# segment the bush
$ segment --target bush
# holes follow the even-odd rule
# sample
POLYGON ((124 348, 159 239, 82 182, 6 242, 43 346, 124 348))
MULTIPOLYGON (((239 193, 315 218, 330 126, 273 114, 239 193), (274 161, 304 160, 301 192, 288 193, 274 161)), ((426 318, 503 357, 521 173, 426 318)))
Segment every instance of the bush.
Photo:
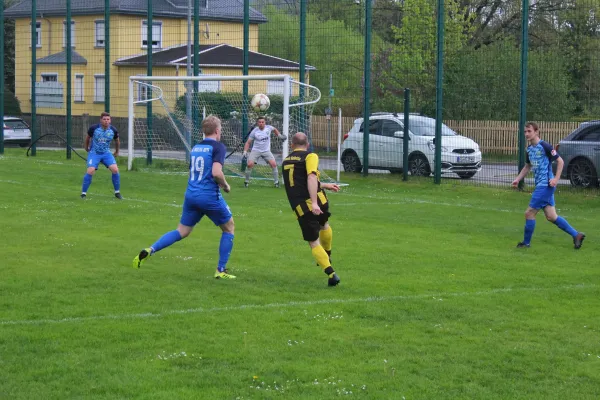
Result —
POLYGON ((19 101, 11 91, 5 90, 4 103, 4 114, 12 116, 21 116, 22 114, 19 101))

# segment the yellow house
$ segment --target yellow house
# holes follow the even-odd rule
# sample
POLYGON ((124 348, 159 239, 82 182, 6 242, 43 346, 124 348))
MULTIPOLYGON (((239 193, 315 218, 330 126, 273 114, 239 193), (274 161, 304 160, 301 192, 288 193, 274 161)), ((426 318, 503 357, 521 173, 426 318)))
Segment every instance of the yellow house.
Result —
MULTIPOLYGON (((98 115, 105 110, 105 69, 104 0, 88 0, 72 2, 71 44, 72 92, 72 115, 98 115)), ((128 84, 130 75, 147 75, 148 28, 146 2, 139 3, 132 0, 123 0, 118 2, 110 2, 110 76, 110 111, 113 116, 127 116, 128 84)), ((38 2, 36 23, 36 110, 37 114, 66 115, 66 7, 64 3, 38 2)), ((241 75, 243 55, 243 2, 236 0, 200 0, 200 52, 198 56, 202 75, 241 75)), ((188 0, 153 0, 152 40, 153 56, 153 75, 171 76, 186 75, 188 31, 188 0)), ((25 0, 5 10, 5 17, 15 19, 15 92, 24 113, 31 113, 31 0, 25 0)), ((287 74, 296 80, 299 76, 299 64, 294 62, 258 53, 258 25, 267 22, 265 15, 251 8, 250 13, 249 47, 250 51, 249 75, 287 74)), ((269 93, 280 93, 281 87, 276 84, 263 81, 264 88, 255 87, 254 90, 269 93)), ((306 66, 307 75, 314 67, 306 66)))

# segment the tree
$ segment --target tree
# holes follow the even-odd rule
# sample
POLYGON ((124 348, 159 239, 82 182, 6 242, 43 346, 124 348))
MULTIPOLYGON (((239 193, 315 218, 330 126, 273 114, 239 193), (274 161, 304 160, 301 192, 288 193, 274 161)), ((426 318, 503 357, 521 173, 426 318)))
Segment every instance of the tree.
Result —
MULTIPOLYGON (((14 93, 15 89, 15 21, 11 19, 5 19, 4 24, 4 33, 3 31, 4 39, 3 41, 4 45, 4 70, 5 72, 3 84, 10 91, 14 93)), ((5 9, 16 3, 16 0, 4 0, 4 5, 5 9)))

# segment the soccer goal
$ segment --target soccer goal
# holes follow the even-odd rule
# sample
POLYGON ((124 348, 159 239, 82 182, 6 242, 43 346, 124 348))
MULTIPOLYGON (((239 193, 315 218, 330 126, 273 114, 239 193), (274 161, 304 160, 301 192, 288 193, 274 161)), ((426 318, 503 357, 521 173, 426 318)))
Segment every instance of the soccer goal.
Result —
MULTIPOLYGON (((145 167, 150 163, 169 168, 173 165, 187 165, 190 151, 194 144, 203 139, 201 123, 206 115, 217 115, 222 121, 221 140, 227 148, 227 156, 224 168, 226 175, 232 177, 243 177, 245 167, 242 163, 243 147, 259 116, 265 117, 268 124, 273 126, 287 137, 300 130, 310 135, 312 113, 321 96, 319 88, 293 80, 289 75, 250 75, 243 76, 131 76, 129 82, 128 155, 128 170, 138 166, 145 167), (258 93, 265 93, 270 99, 270 109, 259 113, 253 110, 250 103, 253 96, 258 93)), ((289 140, 283 141, 273 135, 271 139, 271 149, 279 165, 289 152, 289 140)), ((263 160, 252 169, 253 180, 272 180, 272 170, 263 160)), ((325 174, 325 181, 334 181, 325 174)))

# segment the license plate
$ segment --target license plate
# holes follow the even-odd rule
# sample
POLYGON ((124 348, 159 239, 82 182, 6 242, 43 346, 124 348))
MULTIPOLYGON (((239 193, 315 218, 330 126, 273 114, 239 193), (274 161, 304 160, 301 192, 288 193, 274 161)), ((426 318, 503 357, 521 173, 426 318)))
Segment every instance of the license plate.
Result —
POLYGON ((463 156, 461 157, 457 157, 457 163, 471 163, 475 162, 475 158, 472 156, 463 156))

